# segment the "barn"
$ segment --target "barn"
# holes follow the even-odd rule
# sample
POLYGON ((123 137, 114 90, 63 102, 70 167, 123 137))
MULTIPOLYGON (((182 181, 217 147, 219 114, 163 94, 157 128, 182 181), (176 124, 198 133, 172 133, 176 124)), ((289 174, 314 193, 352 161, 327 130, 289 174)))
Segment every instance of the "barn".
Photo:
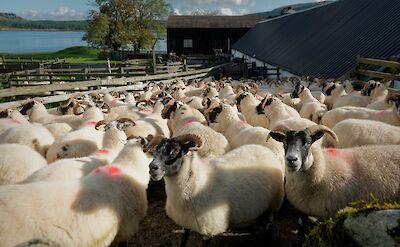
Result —
POLYGON ((168 53, 174 52, 179 55, 200 54, 214 54, 214 49, 221 49, 225 53, 231 53, 232 45, 236 42, 253 27, 259 22, 265 20, 267 17, 259 16, 177 16, 173 15, 168 17, 167 26, 167 47, 168 53))

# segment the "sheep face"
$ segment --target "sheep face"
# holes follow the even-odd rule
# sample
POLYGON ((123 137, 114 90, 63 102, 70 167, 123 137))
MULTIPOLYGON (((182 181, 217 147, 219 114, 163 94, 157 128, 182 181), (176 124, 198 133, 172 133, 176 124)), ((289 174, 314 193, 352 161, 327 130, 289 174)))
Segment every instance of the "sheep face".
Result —
POLYGON ((299 98, 299 95, 304 91, 305 87, 299 83, 297 84, 296 85, 294 90, 291 94, 291 98, 299 98))
MULTIPOLYGON (((305 130, 299 131, 286 130, 285 132, 279 131, 271 131, 269 134, 272 138, 284 144, 286 169, 288 173, 289 172, 307 171, 311 167, 313 163, 313 157, 311 154, 310 149, 313 143, 322 138, 325 133, 330 134, 334 139, 338 140, 336 134, 331 130, 325 126, 318 125, 306 128, 305 130)), ((285 129, 285 126, 280 128, 285 129)))
POLYGON ((157 181, 161 180, 165 176, 173 176, 177 174, 182 168, 184 155, 185 155, 190 151, 197 151, 201 146, 203 142, 198 136, 191 134, 188 134, 180 136, 171 139, 163 138, 157 147, 153 155, 153 161, 149 164, 150 173, 152 180, 157 181))
POLYGON ((154 151, 153 160, 149 165, 150 169, 150 173, 152 180, 157 181, 161 180, 165 176, 172 176, 178 173, 182 165, 182 156, 186 153, 188 149, 186 148, 174 138, 170 139, 164 138, 157 147, 155 153, 154 151))

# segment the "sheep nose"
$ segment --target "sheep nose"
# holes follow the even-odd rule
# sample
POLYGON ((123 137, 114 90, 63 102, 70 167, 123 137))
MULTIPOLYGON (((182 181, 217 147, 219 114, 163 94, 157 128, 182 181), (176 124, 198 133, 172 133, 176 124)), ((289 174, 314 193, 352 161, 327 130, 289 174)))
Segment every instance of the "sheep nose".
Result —
POLYGON ((149 168, 150 166, 150 170, 155 171, 159 169, 159 166, 155 164, 152 162, 151 164, 150 162, 149 168))
POLYGON ((292 163, 297 161, 298 159, 296 156, 290 155, 291 156, 287 156, 286 159, 288 162, 292 163))

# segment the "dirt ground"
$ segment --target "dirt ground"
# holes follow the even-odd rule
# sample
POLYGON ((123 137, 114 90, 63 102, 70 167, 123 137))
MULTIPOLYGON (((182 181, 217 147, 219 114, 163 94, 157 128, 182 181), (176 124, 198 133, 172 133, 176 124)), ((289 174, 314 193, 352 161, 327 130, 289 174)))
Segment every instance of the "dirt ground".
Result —
MULTIPOLYGON (((210 245, 212 247, 258 246, 292 246, 296 238, 295 232, 297 225, 296 225, 298 214, 286 201, 280 211, 275 216, 274 224, 270 233, 264 230, 267 223, 266 220, 262 220, 245 229, 237 230, 228 232, 213 238, 210 245)), ((136 236, 128 242, 128 247, 149 247, 170 246, 172 247, 179 246, 183 232, 183 228, 175 224, 165 213, 165 202, 166 198, 163 181, 156 183, 151 183, 148 192, 149 207, 146 217, 140 226, 140 230, 136 236)), ((202 242, 202 237, 195 232, 191 232, 187 245, 189 247, 194 247, 201 246, 202 242)))

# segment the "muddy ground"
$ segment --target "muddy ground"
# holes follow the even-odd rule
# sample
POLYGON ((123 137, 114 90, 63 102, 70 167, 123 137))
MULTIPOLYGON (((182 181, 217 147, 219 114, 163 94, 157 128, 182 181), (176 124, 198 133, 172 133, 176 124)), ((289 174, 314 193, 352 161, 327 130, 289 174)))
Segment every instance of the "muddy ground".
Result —
MULTIPOLYGON (((298 214, 286 201, 280 211, 275 216, 274 225, 269 233, 264 230, 267 223, 266 220, 262 220, 245 229, 235 230, 213 238, 210 245, 212 247, 258 246, 292 246, 296 238, 295 232, 297 225, 296 225, 298 214)), ((163 181, 156 183, 151 183, 148 192, 148 196, 149 206, 146 218, 141 224, 139 233, 128 243, 128 247, 148 247, 169 246, 174 247, 179 245, 183 233, 183 229, 166 216, 165 209, 165 201, 166 199, 163 181)), ((192 247, 201 246, 202 237, 193 231, 190 235, 187 246, 192 247)))

